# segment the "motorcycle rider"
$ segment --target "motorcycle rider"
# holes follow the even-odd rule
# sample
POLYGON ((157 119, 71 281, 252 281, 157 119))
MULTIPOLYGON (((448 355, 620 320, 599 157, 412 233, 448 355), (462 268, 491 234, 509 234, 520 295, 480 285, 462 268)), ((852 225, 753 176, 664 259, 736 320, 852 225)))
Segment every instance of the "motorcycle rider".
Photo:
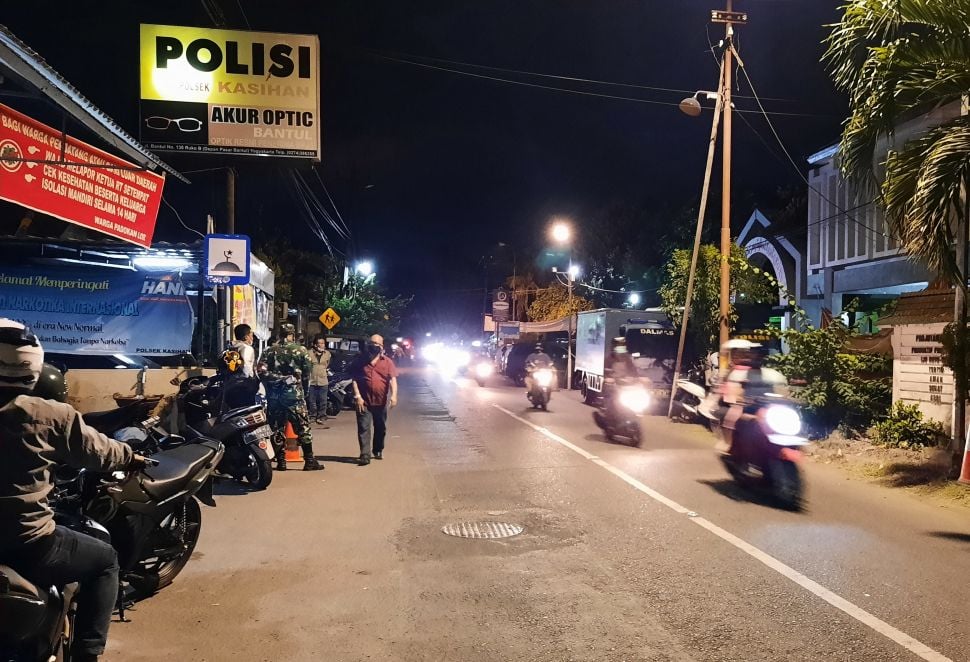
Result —
POLYGON ((552 359, 544 350, 542 343, 536 343, 533 353, 529 354, 524 362, 526 374, 525 380, 527 392, 531 392, 533 387, 534 381, 532 376, 535 371, 541 369, 550 369, 554 368, 554 363, 552 359))
POLYGON ((727 454, 738 455, 743 449, 736 448, 734 431, 741 418, 752 415, 745 412, 745 406, 758 398, 770 393, 783 395, 787 385, 787 379, 778 371, 763 365, 766 354, 765 349, 759 344, 741 339, 727 341, 721 349, 728 354, 730 371, 722 386, 722 399, 729 408, 723 421, 724 443, 722 447, 727 454))
POLYGON ((621 386, 639 378, 638 371, 628 350, 624 336, 611 339, 611 350, 607 365, 605 367, 602 393, 604 408, 607 412, 611 412, 616 402, 616 396, 621 386))
MULTIPOLYGON (((0 436, 3 440, 3 460, 0 464, 0 559, 41 587, 79 582, 72 660, 81 662, 96 661, 104 651, 111 615, 117 598, 119 566, 115 550, 109 544, 56 524, 47 498, 53 487, 52 469, 58 464, 102 472, 145 467, 145 460, 126 445, 112 440, 85 424, 80 414, 66 403, 43 399, 32 393, 42 372, 44 353, 39 340, 21 323, 8 319, 0 319, 0 436)), ((62 383, 56 384, 56 374, 48 370, 44 386, 51 393, 66 393, 62 383)))

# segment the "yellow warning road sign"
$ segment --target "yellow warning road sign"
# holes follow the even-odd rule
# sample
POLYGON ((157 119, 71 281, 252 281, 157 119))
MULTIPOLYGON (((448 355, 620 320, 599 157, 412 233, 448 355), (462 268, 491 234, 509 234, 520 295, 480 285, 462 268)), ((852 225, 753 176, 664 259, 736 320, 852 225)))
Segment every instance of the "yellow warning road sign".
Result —
POLYGON ((320 322, 329 330, 331 330, 338 324, 341 319, 338 313, 331 308, 329 308, 321 314, 319 318, 320 322))

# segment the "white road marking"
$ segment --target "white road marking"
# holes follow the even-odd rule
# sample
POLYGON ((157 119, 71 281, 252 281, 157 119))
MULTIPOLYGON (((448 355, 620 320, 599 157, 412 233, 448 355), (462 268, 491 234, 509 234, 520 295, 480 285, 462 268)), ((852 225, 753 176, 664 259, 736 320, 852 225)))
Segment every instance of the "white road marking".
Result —
POLYGON ((949 658, 845 599, 772 556, 647 486, 620 469, 597 457, 556 434, 521 417, 497 404, 492 405, 500 411, 591 461, 643 493, 679 514, 688 515, 690 521, 707 530, 823 600, 863 624, 929 662, 953 662, 949 658))

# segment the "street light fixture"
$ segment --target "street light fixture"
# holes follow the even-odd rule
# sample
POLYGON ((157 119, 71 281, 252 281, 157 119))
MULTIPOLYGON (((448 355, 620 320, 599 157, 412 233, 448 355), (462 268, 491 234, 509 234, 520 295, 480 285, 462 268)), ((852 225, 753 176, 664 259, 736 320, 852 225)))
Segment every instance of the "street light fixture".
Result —
POLYGON ((569 243, 572 237, 572 229, 569 223, 560 220, 555 222, 551 227, 550 232, 551 236, 556 243, 563 245, 569 243))
POLYGON ((628 300, 629 305, 635 307, 639 305, 641 301, 641 297, 638 293, 634 292, 629 295, 628 300))
POLYGON ((355 271, 366 278, 374 274, 374 266, 372 261, 366 260, 357 263, 355 267, 355 271))

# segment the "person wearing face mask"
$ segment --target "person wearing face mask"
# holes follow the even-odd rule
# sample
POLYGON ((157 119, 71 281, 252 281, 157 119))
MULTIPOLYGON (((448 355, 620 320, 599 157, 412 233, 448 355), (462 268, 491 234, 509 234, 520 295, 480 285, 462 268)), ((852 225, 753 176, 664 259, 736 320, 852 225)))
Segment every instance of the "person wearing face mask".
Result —
POLYGON ((386 435, 388 410, 397 405, 397 372, 393 361, 384 355, 384 339, 376 334, 371 336, 364 350, 351 367, 351 373, 357 413, 357 425, 360 454, 359 464, 364 467, 370 463, 373 450, 373 459, 382 460, 386 435))

